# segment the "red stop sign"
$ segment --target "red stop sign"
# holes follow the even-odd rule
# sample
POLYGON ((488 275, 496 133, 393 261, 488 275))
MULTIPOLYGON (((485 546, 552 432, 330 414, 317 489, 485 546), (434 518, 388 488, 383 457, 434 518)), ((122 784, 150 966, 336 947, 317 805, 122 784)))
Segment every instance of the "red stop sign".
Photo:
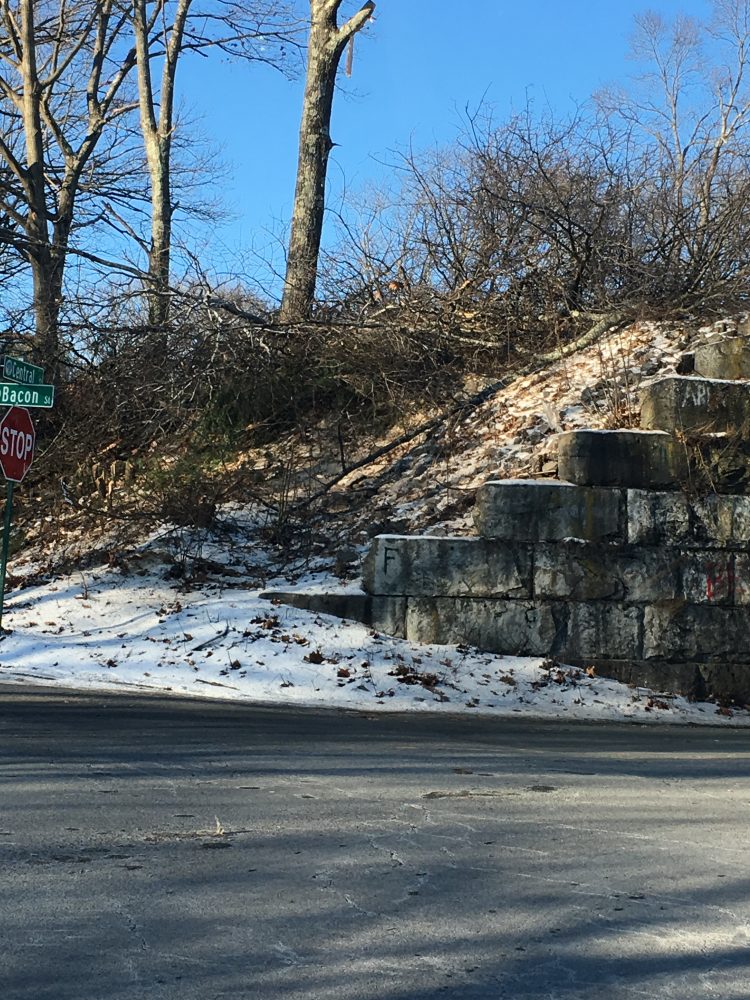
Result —
POLYGON ((7 480, 21 482, 32 463, 35 443, 35 431, 28 409, 13 406, 7 411, 0 421, 0 469, 7 480))

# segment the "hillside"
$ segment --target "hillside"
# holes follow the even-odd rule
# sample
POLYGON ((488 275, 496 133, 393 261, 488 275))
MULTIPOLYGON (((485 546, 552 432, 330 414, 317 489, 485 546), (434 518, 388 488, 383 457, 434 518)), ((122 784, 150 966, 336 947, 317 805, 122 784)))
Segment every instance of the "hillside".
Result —
POLYGON ((370 537, 383 532, 470 533, 474 489, 488 478, 551 475, 555 473, 554 433, 574 428, 630 426, 638 420, 638 390, 648 380, 673 370, 695 337, 732 327, 732 322, 711 325, 639 323, 615 332, 532 373, 509 378, 504 389, 485 391, 489 381, 466 380, 465 392, 488 396, 475 407, 464 406, 442 421, 436 412, 410 413, 408 425, 392 427, 389 434, 363 436, 348 458, 361 466, 345 476, 336 471, 335 453, 312 446, 303 464, 304 441, 291 435, 235 457, 236 466, 277 477, 285 455, 295 455, 295 477, 286 483, 285 509, 255 500, 227 502, 207 526, 155 525, 141 533, 101 514, 82 537, 79 510, 59 522, 52 545, 42 517, 11 565, 12 590, 7 603, 0 657, 0 678, 7 681, 171 691, 196 695, 385 709, 508 712, 648 720, 745 722, 745 712, 691 704, 662 692, 630 688, 585 671, 531 658, 492 656, 460 647, 423 647, 371 633, 367 627, 268 603, 258 596, 261 587, 356 588, 360 561, 370 537), (430 429, 397 446, 393 443, 429 423, 430 429))

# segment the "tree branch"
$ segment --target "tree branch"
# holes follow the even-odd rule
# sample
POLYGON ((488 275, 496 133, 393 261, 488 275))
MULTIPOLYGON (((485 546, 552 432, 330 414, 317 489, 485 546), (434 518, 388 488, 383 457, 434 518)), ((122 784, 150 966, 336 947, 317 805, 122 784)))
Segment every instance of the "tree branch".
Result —
POLYGON ((304 509, 321 498, 352 473, 373 464, 377 460, 418 437, 433 432, 457 414, 472 411, 498 394, 515 380, 542 370, 546 367, 593 344, 608 331, 623 326, 633 319, 631 315, 623 310, 617 310, 602 316, 598 317, 588 331, 572 343, 537 357, 529 363, 511 372, 467 399, 456 402, 445 411, 378 449, 345 469, 310 496, 294 505, 294 510, 304 509))
POLYGON ((339 28, 337 34, 336 47, 342 49, 351 38, 372 18, 376 6, 373 0, 367 0, 363 7, 356 13, 344 24, 339 28))

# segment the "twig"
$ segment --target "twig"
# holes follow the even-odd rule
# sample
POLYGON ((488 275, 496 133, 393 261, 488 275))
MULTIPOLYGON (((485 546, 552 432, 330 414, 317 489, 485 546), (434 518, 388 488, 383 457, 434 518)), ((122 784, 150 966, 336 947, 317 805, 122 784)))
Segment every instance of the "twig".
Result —
POLYGON ((196 652, 205 648, 215 642, 225 637, 229 631, 229 624, 227 623, 223 632, 213 636, 191 649, 191 652, 196 652))
POLYGON ((609 330, 623 326, 632 320, 632 314, 622 311, 617 311, 600 316, 589 330, 571 343, 539 356, 534 360, 507 374, 500 379, 464 400, 456 403, 447 410, 397 438, 344 469, 317 491, 294 505, 294 510, 303 509, 324 496, 350 474, 375 462, 380 458, 419 437, 429 433, 458 414, 475 409, 496 395, 517 379, 542 370, 554 362, 588 347, 609 330))

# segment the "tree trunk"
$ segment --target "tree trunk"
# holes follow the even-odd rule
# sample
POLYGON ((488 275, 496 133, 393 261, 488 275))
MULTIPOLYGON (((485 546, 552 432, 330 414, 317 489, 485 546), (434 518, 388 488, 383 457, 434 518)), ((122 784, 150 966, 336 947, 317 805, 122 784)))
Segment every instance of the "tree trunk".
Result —
POLYGON ((325 186, 329 154, 331 149, 330 127, 336 76, 341 57, 349 40, 372 16, 375 5, 370 0, 340 29, 337 24, 337 14, 342 0, 311 0, 312 19, 308 47, 308 62, 299 143, 297 178, 284 290, 279 319, 288 324, 308 318, 314 299, 325 205, 325 186))
POLYGON ((23 87, 22 111, 26 156, 26 167, 24 183, 28 207, 25 226, 29 257, 32 269, 37 360, 43 362, 56 355, 58 350, 58 323, 61 282, 54 281, 54 273, 60 269, 54 266, 49 240, 49 230, 46 199, 43 135, 41 116, 41 88, 37 71, 34 10, 33 0, 22 0, 20 7, 21 35, 23 50, 20 69, 23 87))
POLYGON ((170 308, 170 274, 172 210, 170 176, 170 150, 157 143, 158 148, 154 153, 154 157, 149 156, 151 183, 151 244, 149 252, 149 280, 148 301, 149 325, 156 328, 163 328, 168 323, 170 308))
POLYGON ((167 32, 158 105, 155 97, 150 64, 150 34, 155 27, 162 8, 157 3, 149 16, 146 0, 135 0, 133 10, 133 25, 137 54, 140 119, 148 166, 151 190, 151 245, 149 251, 149 271, 147 296, 150 326, 163 329, 169 320, 170 304, 170 267, 172 230, 171 165, 172 139, 174 131, 174 91, 177 66, 192 0, 178 0, 173 23, 167 32))
POLYGON ((57 323, 59 311, 59 298, 56 294, 51 280, 52 264, 48 248, 44 247, 31 255, 31 264, 34 298, 35 335, 34 356, 37 363, 43 366, 47 365, 51 357, 56 356, 58 348, 57 323))

